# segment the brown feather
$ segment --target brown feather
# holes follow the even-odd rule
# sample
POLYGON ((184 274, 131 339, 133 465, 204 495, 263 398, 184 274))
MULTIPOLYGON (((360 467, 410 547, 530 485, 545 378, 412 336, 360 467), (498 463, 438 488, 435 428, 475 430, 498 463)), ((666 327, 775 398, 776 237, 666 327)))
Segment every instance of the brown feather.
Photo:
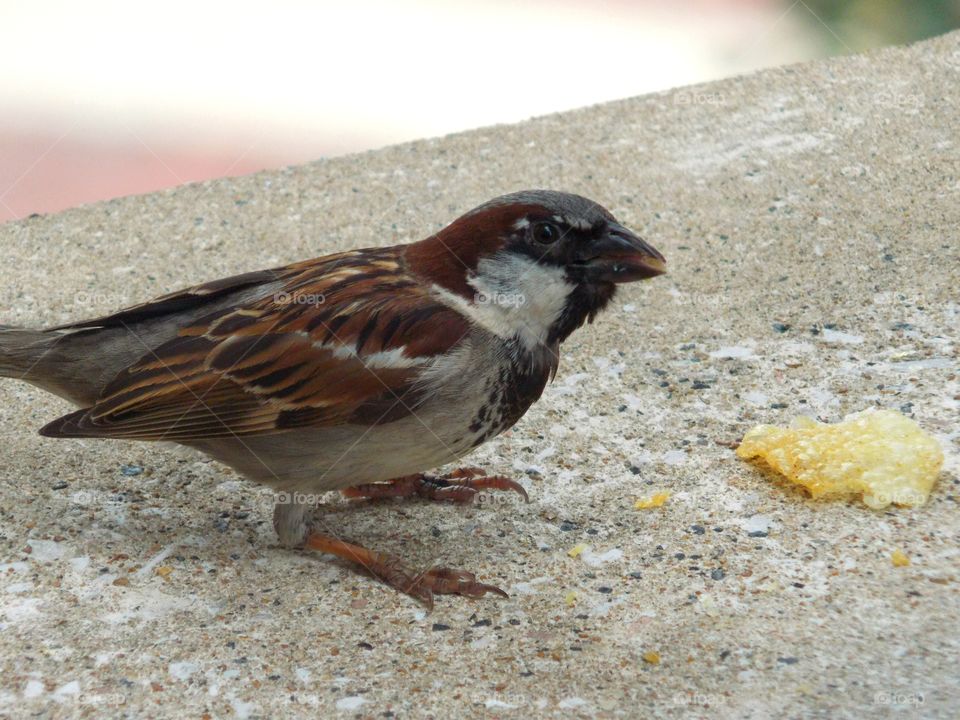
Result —
MULTIPOLYGON (((407 276, 400 247, 343 253, 270 270, 269 281, 282 280, 281 289, 267 297, 205 317, 116 376, 93 407, 61 418, 43 429, 45 435, 189 441, 206 438, 273 433, 294 427, 330 425, 351 422, 386 422, 405 417, 420 400, 415 380, 432 358, 449 351, 469 331, 466 319, 432 298, 429 288, 407 276), (403 348, 399 366, 372 357, 377 353, 403 348)), ((161 298, 161 303, 201 296, 206 285, 161 298)), ((153 311, 148 303, 136 311, 149 315, 153 311)))

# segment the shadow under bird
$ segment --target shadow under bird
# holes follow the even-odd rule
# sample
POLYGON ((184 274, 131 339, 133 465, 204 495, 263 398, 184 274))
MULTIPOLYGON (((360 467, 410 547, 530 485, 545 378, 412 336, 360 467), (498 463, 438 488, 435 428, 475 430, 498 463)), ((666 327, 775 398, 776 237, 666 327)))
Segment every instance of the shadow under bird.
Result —
POLYGON ((618 285, 665 273, 665 258, 592 200, 560 191, 530 190, 495 198, 458 218, 436 234, 412 244, 354 250, 205 283, 102 317, 38 331, 0 325, 0 376, 22 379, 74 403, 79 409, 44 426, 39 433, 50 438, 108 438, 175 442, 200 450, 251 479, 279 490, 273 523, 282 543, 331 553, 364 566, 372 575, 432 606, 434 592, 476 596, 503 591, 468 572, 439 567, 416 572, 394 555, 370 550, 321 531, 309 495, 335 490, 360 498, 415 496, 466 503, 484 489, 526 491, 515 481, 468 467, 440 477, 425 472, 457 459, 517 423, 557 371, 559 344, 610 303, 618 285))

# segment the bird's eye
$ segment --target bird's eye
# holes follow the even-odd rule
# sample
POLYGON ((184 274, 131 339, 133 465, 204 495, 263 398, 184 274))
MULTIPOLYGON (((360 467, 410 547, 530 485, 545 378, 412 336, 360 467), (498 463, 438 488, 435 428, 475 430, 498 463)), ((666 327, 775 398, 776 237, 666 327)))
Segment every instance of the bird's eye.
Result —
POLYGON ((533 226, 533 237, 538 243, 545 244, 551 244, 560 238, 560 232, 558 227, 552 223, 546 222, 540 222, 533 226))

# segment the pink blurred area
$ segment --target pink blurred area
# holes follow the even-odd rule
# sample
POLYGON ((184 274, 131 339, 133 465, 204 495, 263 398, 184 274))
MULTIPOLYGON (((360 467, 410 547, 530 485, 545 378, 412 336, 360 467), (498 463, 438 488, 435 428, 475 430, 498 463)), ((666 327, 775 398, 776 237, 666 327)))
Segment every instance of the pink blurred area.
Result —
POLYGON ((109 141, 93 140, 67 132, 59 135, 0 129, 0 188, 6 188, 0 195, 0 222, 38 213, 42 214, 108 198, 149 192, 190 182, 224 176, 245 174, 278 164, 278 158, 253 152, 208 152, 159 146, 151 148, 136 141, 109 141))

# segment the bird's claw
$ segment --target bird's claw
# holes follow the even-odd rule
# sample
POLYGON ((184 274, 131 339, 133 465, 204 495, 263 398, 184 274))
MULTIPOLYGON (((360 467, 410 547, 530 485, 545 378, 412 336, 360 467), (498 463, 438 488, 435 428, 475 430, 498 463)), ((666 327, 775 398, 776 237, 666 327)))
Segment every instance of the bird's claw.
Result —
POLYGON ((435 567, 419 573, 409 569, 399 557, 373 551, 314 531, 306 538, 305 546, 310 549, 332 554, 360 565, 383 582, 423 603, 428 609, 433 610, 434 594, 455 594, 472 598, 480 598, 488 593, 509 597, 507 593, 497 586, 478 582, 474 573, 443 567, 435 567))
POLYGON ((455 470, 443 476, 432 476, 424 473, 402 477, 383 483, 373 483, 358 485, 341 491, 345 497, 354 498, 374 499, 392 497, 419 497, 436 501, 447 501, 466 504, 472 502, 477 494, 484 490, 499 490, 516 492, 528 503, 529 497, 526 491, 519 483, 507 477, 498 475, 486 476, 481 468, 467 467, 455 470))

